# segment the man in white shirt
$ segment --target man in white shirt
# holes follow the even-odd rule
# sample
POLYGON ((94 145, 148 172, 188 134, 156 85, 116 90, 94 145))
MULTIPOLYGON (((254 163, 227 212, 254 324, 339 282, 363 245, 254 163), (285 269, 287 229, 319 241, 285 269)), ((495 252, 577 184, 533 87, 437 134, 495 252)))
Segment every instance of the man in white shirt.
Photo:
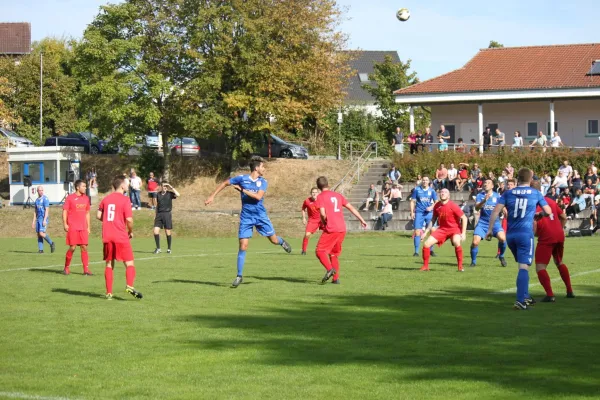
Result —
POLYGON ((543 134, 543 131, 539 131, 538 136, 533 142, 530 146, 532 148, 535 146, 542 147, 544 152, 545 152, 547 145, 547 139, 546 135, 543 134))
POLYGON ((565 178, 568 180, 572 179, 573 170, 571 166, 570 167, 569 162, 568 160, 564 160, 562 165, 559 167, 558 171, 558 175, 565 178))
POLYGON ((449 168, 448 171, 448 180, 449 188, 453 190, 456 190, 456 180, 458 173, 458 172, 453 163, 451 163, 449 168))
POLYGON ((130 198, 132 205, 132 209, 139 210, 141 207, 141 202, 140 195, 142 187, 142 181, 140 177, 138 177, 135 171, 132 171, 130 181, 130 198))
POLYGON ((382 229, 383 230, 385 230, 389 221, 392 220, 393 216, 393 211, 391 203, 386 199, 384 199, 384 206, 379 218, 382 229))
POLYGON ((553 136, 550 140, 551 147, 553 148, 557 148, 564 145, 558 133, 558 131, 555 131, 553 136))

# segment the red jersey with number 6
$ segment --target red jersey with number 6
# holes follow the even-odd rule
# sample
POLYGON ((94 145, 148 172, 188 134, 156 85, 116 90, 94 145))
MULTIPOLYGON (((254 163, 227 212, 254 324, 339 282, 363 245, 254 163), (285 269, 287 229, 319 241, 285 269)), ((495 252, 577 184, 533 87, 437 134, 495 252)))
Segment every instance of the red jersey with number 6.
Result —
POLYGON ((129 241, 129 237, 126 224, 126 219, 132 217, 131 201, 128 197, 118 192, 114 192, 103 199, 99 205, 98 210, 102 212, 102 235, 103 243, 124 243, 129 241))
POLYGON ((326 217, 326 224, 323 231, 329 233, 340 232, 346 232, 346 227, 343 210, 343 207, 348 204, 347 199, 342 195, 333 191, 325 190, 317 197, 317 203, 320 209, 325 209, 326 217))
MULTIPOLYGON (((537 221, 537 229, 538 243, 543 243, 547 244, 560 243, 565 241, 565 235, 559 215, 563 214, 563 210, 559 207, 555 201, 547 197, 544 198, 552 210, 552 216, 544 217, 537 221)), ((542 208, 538 206, 535 212, 541 212, 542 208)))

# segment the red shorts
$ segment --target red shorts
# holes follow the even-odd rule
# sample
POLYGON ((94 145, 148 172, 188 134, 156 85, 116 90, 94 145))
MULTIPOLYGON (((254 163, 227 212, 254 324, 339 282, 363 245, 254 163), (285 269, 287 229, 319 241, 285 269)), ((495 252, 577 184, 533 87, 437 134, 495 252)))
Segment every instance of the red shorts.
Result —
POLYGON ((132 248, 130 242, 118 243, 112 242, 104 243, 104 261, 111 261, 115 260, 120 261, 133 261, 134 259, 132 248))
POLYGON ((439 228, 430 235, 435 238, 438 242, 438 246, 441 246, 446 240, 450 239, 455 235, 461 235, 461 231, 457 229, 451 229, 439 228))
POLYGON ((552 257, 554 257, 560 266, 562 262, 564 250, 564 242, 554 243, 544 243, 538 242, 535 252, 535 264, 541 264, 548 265, 552 257))
POLYGON ((70 246, 79 245, 87 245, 88 243, 88 234, 87 230, 72 230, 70 229, 67 233, 66 240, 66 244, 70 246))
POLYGON ((305 232, 309 233, 314 234, 317 230, 322 229, 321 221, 320 219, 318 220, 308 220, 308 223, 307 223, 305 232))
POLYGON ((346 232, 331 232, 333 233, 324 232, 319 239, 316 248, 316 252, 318 253, 322 252, 330 255, 339 256, 342 251, 342 244, 344 240, 346 232))

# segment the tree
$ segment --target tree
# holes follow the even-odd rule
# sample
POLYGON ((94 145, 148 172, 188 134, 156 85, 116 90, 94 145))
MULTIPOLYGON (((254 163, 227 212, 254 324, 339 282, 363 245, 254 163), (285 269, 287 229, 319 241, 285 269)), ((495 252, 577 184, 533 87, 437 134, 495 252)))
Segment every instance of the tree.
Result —
POLYGON ((488 48, 502 48, 505 46, 497 41, 491 40, 489 44, 488 48))
POLYGON ((2 99, 6 97, 9 97, 14 94, 14 88, 10 84, 7 78, 0 76, 0 127, 14 125, 20 121, 12 109, 6 105, 6 103, 2 99))
MULTIPOLYGON (((408 105, 396 103, 393 92, 399 89, 415 84, 419 82, 416 72, 409 73, 410 65, 411 61, 395 63, 390 56, 386 56, 384 62, 374 64, 374 73, 369 75, 369 79, 377 84, 373 86, 366 84, 361 86, 375 98, 375 103, 379 108, 382 114, 378 119, 380 130, 389 134, 395 131, 395 128, 399 126, 406 131, 409 129, 409 118, 408 105)), ((430 113, 426 109, 419 107, 414 110, 416 129, 422 129, 429 125, 430 121, 430 113)))

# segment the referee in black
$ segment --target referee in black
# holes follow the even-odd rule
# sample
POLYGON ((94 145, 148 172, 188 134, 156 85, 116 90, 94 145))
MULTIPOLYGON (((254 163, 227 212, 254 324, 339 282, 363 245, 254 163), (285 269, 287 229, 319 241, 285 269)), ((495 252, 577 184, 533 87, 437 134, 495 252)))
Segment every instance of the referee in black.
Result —
POLYGON ((168 247, 167 253, 171 254, 172 213, 172 201, 181 195, 167 182, 161 182, 159 185, 159 190, 157 193, 157 201, 156 214, 154 222, 154 227, 153 231, 156 245, 155 254, 161 253, 160 242, 160 229, 165 229, 168 247))

